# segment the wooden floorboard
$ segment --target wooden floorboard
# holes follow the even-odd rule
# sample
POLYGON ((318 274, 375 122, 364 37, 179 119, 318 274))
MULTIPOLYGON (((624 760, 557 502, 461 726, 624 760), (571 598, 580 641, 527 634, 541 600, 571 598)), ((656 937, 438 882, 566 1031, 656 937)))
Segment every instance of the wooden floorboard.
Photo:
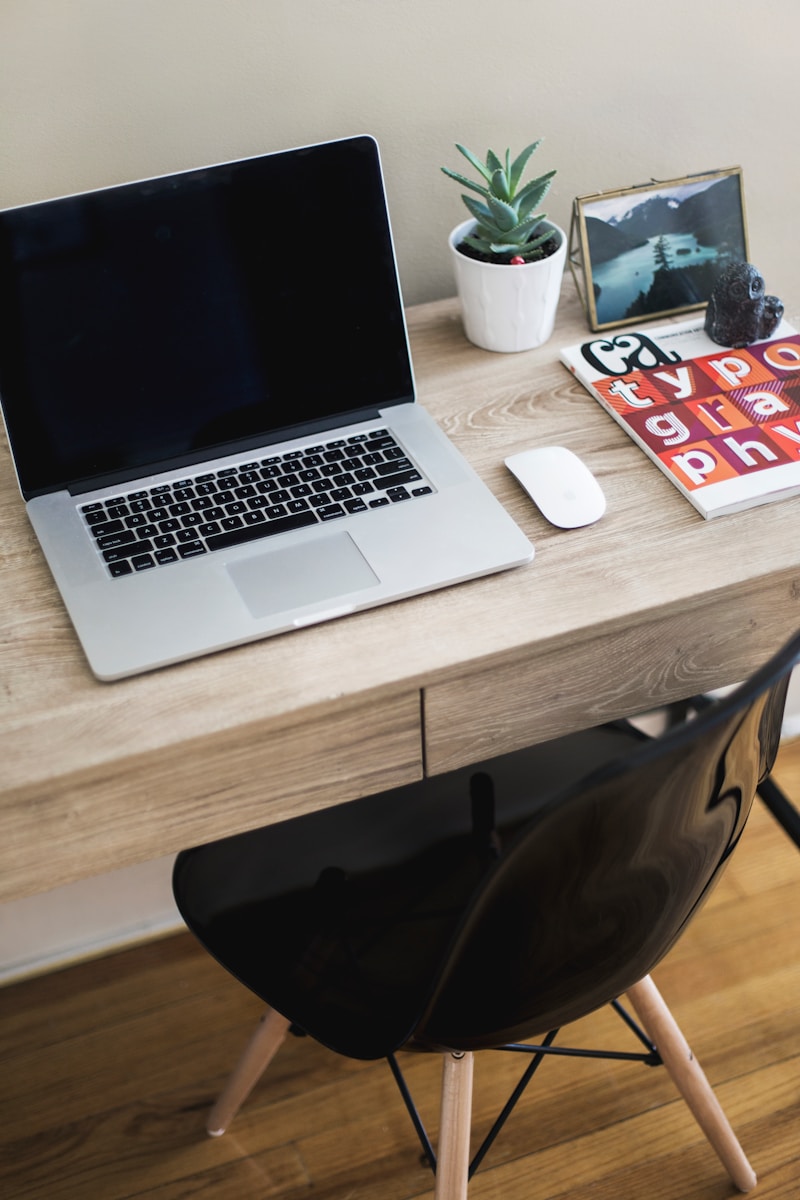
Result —
MULTIPOLYGON (((204 1115, 260 1014, 260 1004, 200 950, 186 934, 0 989, 0 1196, 34 1200, 431 1200, 432 1183, 386 1065, 345 1061, 306 1039, 290 1038, 225 1137, 210 1140, 203 1132, 204 1115)), ((655 974, 657 982, 694 1048, 760 1177, 756 1195, 766 1200, 796 1200, 800 1193, 800 852, 758 803, 730 868, 706 908, 655 974)), ((471 1200, 719 1200, 736 1194, 663 1071, 615 1062, 547 1061, 471 1184, 471 1200)), ((475 1137, 484 1132, 521 1069, 515 1055, 483 1054, 477 1063, 474 1114, 475 1137)), ((439 1064, 433 1057, 404 1055, 410 1081, 432 1134, 436 1132, 439 1064)), ((565 1030, 572 1043, 628 1046, 628 1034, 609 1010, 565 1030)), ((800 805, 800 740, 783 748, 775 777, 800 805)))

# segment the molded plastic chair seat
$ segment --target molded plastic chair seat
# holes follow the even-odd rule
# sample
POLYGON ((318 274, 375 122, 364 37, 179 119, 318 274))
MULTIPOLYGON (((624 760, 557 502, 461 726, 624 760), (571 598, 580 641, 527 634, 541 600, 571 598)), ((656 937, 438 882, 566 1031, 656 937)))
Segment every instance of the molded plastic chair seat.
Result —
MULTIPOLYGON (((471 1168, 468 1158, 472 1051, 515 1043, 555 1030, 627 993, 653 1043, 738 1186, 747 1191, 756 1180, 699 1067, 648 977, 704 902, 741 835, 757 788, 775 760, 788 675, 800 654, 797 638, 748 683, 685 724, 652 741, 626 724, 599 727, 287 822, 182 852, 173 872, 176 901, 189 927, 218 960, 271 1007, 210 1118, 209 1131, 222 1132, 292 1024, 341 1054, 359 1058, 387 1057, 398 1076, 394 1052, 402 1047, 446 1051, 437 1198, 464 1197, 471 1168)), ((404 1096, 430 1159, 435 1157, 405 1092, 404 1096)), ((548 1046, 542 1044, 526 1074, 532 1074, 548 1046)), ((653 1062, 654 1047, 638 1056, 653 1062)))

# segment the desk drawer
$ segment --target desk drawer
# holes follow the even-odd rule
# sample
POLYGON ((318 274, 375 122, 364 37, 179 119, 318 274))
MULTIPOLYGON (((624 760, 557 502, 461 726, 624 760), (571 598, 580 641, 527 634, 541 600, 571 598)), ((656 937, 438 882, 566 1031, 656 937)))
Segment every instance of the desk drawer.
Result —
POLYGON ((295 723, 257 722, 97 766, 4 792, 0 806, 0 900, 42 891, 75 879, 175 852, 183 848, 417 780, 422 776, 420 693, 414 690, 368 703, 332 703, 312 710, 295 723))
POLYGON ((619 631, 598 629, 579 639, 531 648, 512 663, 508 661, 424 689, 426 773, 435 775, 496 755, 636 713, 746 678, 793 633, 798 617, 790 605, 762 606, 763 620, 741 619, 760 608, 753 600, 732 608, 728 621, 712 606, 663 615, 619 631))

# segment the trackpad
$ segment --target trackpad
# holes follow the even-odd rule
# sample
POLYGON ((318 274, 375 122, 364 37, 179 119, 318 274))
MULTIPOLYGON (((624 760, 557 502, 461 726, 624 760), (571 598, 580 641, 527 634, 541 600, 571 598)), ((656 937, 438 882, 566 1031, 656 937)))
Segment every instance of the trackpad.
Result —
POLYGON ((253 617, 261 618, 277 613, 299 609, 307 605, 336 598, 378 584, 379 580, 348 533, 340 532, 309 540, 303 544, 269 551, 227 566, 228 572, 253 617))

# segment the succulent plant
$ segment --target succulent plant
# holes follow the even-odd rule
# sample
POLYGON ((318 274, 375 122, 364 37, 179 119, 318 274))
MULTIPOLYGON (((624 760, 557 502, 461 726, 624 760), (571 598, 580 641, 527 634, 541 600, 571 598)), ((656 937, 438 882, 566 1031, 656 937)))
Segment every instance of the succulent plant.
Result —
POLYGON ((492 150, 488 151, 485 163, 464 146, 456 143, 456 148, 478 172, 484 183, 476 182, 457 172, 446 167, 441 168, 445 174, 481 196, 482 200, 462 194, 462 200, 477 223, 475 230, 462 241, 480 256, 499 263, 510 263, 514 260, 527 262, 546 257, 550 251, 546 247, 553 235, 550 227, 537 230, 547 214, 534 212, 549 190, 556 171, 552 170, 520 187, 521 178, 529 159, 540 144, 540 139, 527 146, 512 162, 510 152, 506 151, 504 163, 492 150))

